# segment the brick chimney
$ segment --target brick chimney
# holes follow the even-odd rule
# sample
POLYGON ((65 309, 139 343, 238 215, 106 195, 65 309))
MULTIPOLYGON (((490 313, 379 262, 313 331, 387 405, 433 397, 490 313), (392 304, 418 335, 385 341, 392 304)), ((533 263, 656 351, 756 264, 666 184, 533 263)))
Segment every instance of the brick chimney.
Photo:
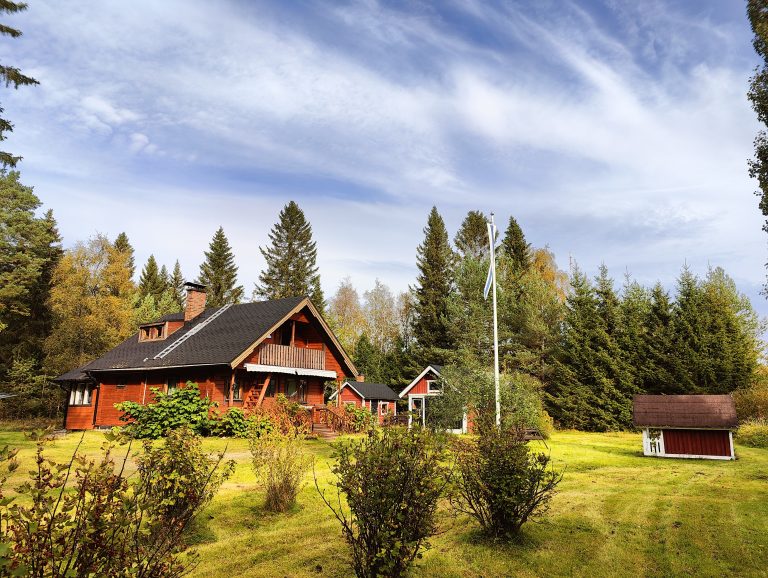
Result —
POLYGON ((195 318, 205 310, 206 300, 206 286, 190 282, 184 284, 187 293, 186 300, 186 304, 184 314, 184 321, 187 322, 195 318))

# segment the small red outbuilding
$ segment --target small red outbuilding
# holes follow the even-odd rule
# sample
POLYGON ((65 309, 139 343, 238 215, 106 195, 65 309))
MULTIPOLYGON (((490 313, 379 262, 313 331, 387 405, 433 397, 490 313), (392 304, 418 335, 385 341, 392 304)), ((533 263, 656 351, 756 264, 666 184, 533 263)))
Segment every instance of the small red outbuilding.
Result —
POLYGON ((732 430, 738 425, 733 398, 729 395, 635 395, 633 406, 633 421, 635 426, 643 430, 643 453, 648 456, 686 458, 719 459, 730 460, 735 459, 732 430))

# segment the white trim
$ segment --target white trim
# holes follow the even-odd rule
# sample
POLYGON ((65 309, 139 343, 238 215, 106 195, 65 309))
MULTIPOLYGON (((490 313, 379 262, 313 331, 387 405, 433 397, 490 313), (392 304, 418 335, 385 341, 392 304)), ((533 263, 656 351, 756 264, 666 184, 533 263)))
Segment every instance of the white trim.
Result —
MULTIPOLYGON (((442 394, 437 393, 430 394, 410 394, 408 397, 408 410, 409 414, 408 419, 408 428, 412 427, 412 422, 413 416, 411 415, 413 410, 412 407, 412 402, 414 399, 418 399, 422 400, 422 406, 421 413, 423 422, 425 421, 426 403, 426 398, 437 397, 442 394)), ((465 411, 462 418, 462 425, 461 429, 447 429, 446 432, 454 434, 458 434, 467 433, 468 429, 468 424, 467 415, 465 411)))
POLYGON ((341 392, 344 387, 349 386, 364 402, 365 398, 358 390, 353 387, 351 382, 347 380, 342 383, 342 385, 329 396, 329 401, 335 398, 336 394, 341 392))
POLYGON ((429 365, 421 372, 421 374, 412 381, 399 395, 400 398, 403 398, 422 378, 431 370, 438 378, 442 377, 439 371, 437 371, 433 366, 429 365))
POLYGON ((331 379, 336 379, 337 375, 335 371, 328 370, 310 369, 287 367, 268 365, 246 363, 244 366, 246 371, 253 372, 280 373, 285 374, 305 376, 323 377, 331 379))

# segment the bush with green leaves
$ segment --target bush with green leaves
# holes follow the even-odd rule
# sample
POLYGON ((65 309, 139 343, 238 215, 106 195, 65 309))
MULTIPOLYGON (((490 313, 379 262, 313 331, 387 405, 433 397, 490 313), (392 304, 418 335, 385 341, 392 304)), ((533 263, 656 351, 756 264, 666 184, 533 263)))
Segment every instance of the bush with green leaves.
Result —
POLYGON ((345 407, 346 414, 352 431, 358 433, 367 432, 378 424, 378 416, 365 407, 358 407, 352 404, 347 404, 345 407))
POLYGON ((736 432, 736 441, 747 446, 761 448, 768 448, 768 420, 764 419, 755 419, 746 421, 739 426, 736 432))
POLYGON ((145 405, 130 401, 122 402, 114 406, 124 414, 119 418, 129 424, 124 428, 134 437, 140 439, 156 439, 162 436, 167 432, 182 427, 188 427, 198 435, 209 435, 211 428, 210 411, 218 405, 207 397, 201 397, 198 385, 192 382, 188 382, 185 386, 168 393, 152 388, 154 402, 145 405))
POLYGON ((451 495, 451 502, 456 509, 475 518, 486 534, 499 539, 516 541, 520 539, 522 526, 531 519, 545 515, 563 474, 551 469, 549 456, 531 451, 528 445, 513 431, 506 431, 492 427, 481 430, 479 437, 472 439, 460 438, 453 440, 453 448, 456 459, 457 473, 455 480, 456 491, 451 495))
POLYGON ((265 434, 274 429, 274 425, 267 415, 260 413, 253 413, 247 416, 241 408, 230 408, 223 414, 214 413, 210 421, 210 430, 212 435, 223 437, 228 437, 247 438, 253 435, 257 436, 265 434))
POLYGON ((265 508, 270 511, 277 512, 284 512, 293 506, 309 466, 309 460, 301 446, 301 438, 294 435, 285 435, 276 430, 270 432, 252 435, 249 442, 252 458, 252 465, 260 485, 266 492, 265 508))
POLYGON ((393 427, 372 429, 365 438, 340 444, 333 455, 336 459, 331 471, 336 477, 334 484, 337 496, 328 498, 315 480, 315 485, 323 500, 341 524, 344 537, 351 549, 353 570, 359 578, 369 578, 383 576, 396 578, 404 575, 413 562, 429 544, 428 539, 437 532, 436 510, 449 478, 449 470, 444 464, 445 451, 442 439, 427 430, 393 427))
MULTIPOLYGON (((196 564, 197 554, 185 550, 184 533, 199 512, 212 498, 234 469, 234 462, 223 463, 223 452, 213 459, 203 452, 200 438, 188 428, 180 428, 170 432, 162 444, 146 441, 136 457, 138 475, 130 478, 125 471, 131 449, 130 444, 121 458, 115 458, 117 436, 108 434, 99 459, 89 459, 79 452, 79 444, 69 463, 59 464, 45 457, 46 438, 38 438, 36 468, 17 490, 23 501, 0 495, 0 575, 12 575, 62 578, 76 576, 144 577, 173 578, 187 574, 196 564)), ((17 467, 14 453, 5 448, 0 454, 0 459, 11 471, 17 467)))
MULTIPOLYGON (((464 413, 468 413, 476 428, 490 427, 495 425, 495 388, 493 371, 471 365, 460 366, 456 365, 443 367, 442 376, 442 395, 430 398, 427 408, 427 426, 437 429, 452 429, 462 418, 464 413)), ((544 437, 549 437, 553 429, 551 418, 544 409, 541 392, 542 385, 537 379, 529 375, 515 372, 500 375, 500 397, 502 428, 521 431, 532 428, 539 430, 544 437)))

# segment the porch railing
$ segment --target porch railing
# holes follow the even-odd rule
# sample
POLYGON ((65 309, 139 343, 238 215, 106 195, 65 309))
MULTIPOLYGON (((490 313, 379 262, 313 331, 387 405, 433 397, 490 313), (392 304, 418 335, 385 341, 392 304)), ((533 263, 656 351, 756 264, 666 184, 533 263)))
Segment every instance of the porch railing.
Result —
POLYGON ((259 351, 259 363, 265 365, 271 365, 283 367, 293 367, 307 369, 312 369, 325 370, 325 352, 320 349, 301 348, 268 343, 260 346, 259 351))

